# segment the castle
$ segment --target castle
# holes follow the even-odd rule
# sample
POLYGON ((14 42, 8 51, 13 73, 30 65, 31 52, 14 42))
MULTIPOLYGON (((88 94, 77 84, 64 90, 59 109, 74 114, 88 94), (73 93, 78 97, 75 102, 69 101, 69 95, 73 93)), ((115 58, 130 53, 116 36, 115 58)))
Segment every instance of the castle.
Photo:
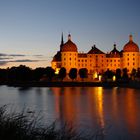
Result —
POLYGON ((69 33, 68 37, 68 41, 65 43, 64 44, 63 37, 63 33, 62 36, 60 47, 60 50, 55 54, 51 63, 52 68, 56 71, 60 71, 58 70, 62 67, 65 67, 68 74, 71 68, 77 68, 78 71, 81 68, 87 68, 89 74, 98 73, 102 73, 106 71, 108 69, 114 71, 119 68, 120 69, 127 68, 128 70, 129 75, 134 67, 134 69, 138 69, 140 66, 140 54, 138 45, 135 43, 134 43, 132 35, 129 36, 129 40, 127 44, 124 45, 123 50, 119 51, 116 47, 116 44, 114 44, 114 48, 109 53, 105 53, 99 49, 94 45, 87 53, 79 53, 76 44, 72 42, 71 36, 69 33))

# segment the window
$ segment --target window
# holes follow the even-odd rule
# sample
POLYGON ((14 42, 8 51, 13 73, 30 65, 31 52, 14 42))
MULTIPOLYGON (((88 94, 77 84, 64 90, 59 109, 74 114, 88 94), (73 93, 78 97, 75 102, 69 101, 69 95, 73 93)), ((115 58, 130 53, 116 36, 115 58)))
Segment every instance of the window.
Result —
POLYGON ((128 65, 129 67, 129 62, 128 65))
POLYGON ((129 56, 129 54, 126 55, 129 56))
POLYGON ((116 60, 113 61, 116 62, 116 60))
POLYGON ((112 60, 109 61, 112 62, 112 60))
POLYGON ((71 60, 71 59, 72 58, 68 59, 71 60))
POLYGON ((107 61, 108 63, 108 60, 107 61))
POLYGON ((135 60, 135 58, 132 59, 135 60))
POLYGON ((87 62, 87 60, 84 61, 87 62))
POLYGON ((83 63, 83 60, 82 61, 83 63))
POLYGON ((135 54, 132 55, 135 56, 135 54))
POLYGON ((80 62, 80 60, 77 61, 80 62))
POLYGON ((133 67, 135 64, 136 63, 133 63, 133 67))
POLYGON ((129 57, 127 60, 129 61, 129 57))
POLYGON ((66 58, 63 59, 66 60, 66 58))

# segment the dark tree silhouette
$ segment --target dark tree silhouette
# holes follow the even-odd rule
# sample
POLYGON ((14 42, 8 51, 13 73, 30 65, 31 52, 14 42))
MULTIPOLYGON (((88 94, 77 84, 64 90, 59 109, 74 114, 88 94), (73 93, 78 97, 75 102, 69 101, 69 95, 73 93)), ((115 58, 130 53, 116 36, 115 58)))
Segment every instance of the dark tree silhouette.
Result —
POLYGON ((81 79, 82 77, 82 81, 84 78, 87 78, 88 70, 86 68, 83 68, 79 69, 79 73, 81 79))
POLYGON ((140 68, 137 69, 136 77, 140 80, 140 68))
POLYGON ((116 81, 119 81, 121 78, 121 69, 116 69, 116 81))
POLYGON ((133 68, 131 72, 131 79, 134 80, 135 80, 137 72, 136 69, 133 68))
POLYGON ((18 66, 20 67, 13 67, 9 69, 8 70, 8 76, 7 76, 9 81, 28 81, 32 79, 32 70, 30 68, 23 65, 18 66))
POLYGON ((7 70, 5 69, 0 69, 0 82, 8 81, 7 80, 7 70))
POLYGON ((77 69, 75 68, 71 68, 69 72, 69 76, 72 80, 72 81, 77 78, 77 69))
POLYGON ((47 69, 43 68, 39 67, 41 68, 35 68, 37 69, 33 70, 33 79, 36 81, 40 81, 40 79, 46 74, 46 70, 47 69))
POLYGON ((51 67, 47 67, 46 69, 46 73, 47 79, 48 81, 52 81, 52 80, 55 75, 55 70, 51 67))
POLYGON ((113 72, 111 70, 107 69, 107 70, 104 74, 104 76, 108 79, 112 79, 113 77, 113 72))
POLYGON ((128 77, 127 68, 124 68, 123 71, 122 79, 125 81, 129 80, 128 79, 128 77))
POLYGON ((66 69, 63 67, 62 67, 59 72, 59 75, 58 75, 61 80, 63 81, 63 80, 66 76, 66 69))

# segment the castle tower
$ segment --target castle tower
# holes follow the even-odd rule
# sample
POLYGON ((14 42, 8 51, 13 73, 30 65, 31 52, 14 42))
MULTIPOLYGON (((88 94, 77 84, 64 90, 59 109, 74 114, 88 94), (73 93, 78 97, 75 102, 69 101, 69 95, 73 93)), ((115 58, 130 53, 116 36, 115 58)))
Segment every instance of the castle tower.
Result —
POLYGON ((133 37, 131 34, 129 37, 129 41, 128 43, 124 45, 123 52, 123 68, 127 68, 128 70, 129 75, 134 67, 135 70, 136 69, 139 67, 139 48, 137 44, 133 42, 133 37))
POLYGON ((71 40, 71 36, 69 33, 68 37, 68 41, 62 46, 61 50, 61 54, 62 58, 61 56, 62 60, 61 58, 62 62, 62 67, 65 67, 67 71, 67 74, 71 68, 77 68, 77 62, 78 56, 77 47, 71 40))

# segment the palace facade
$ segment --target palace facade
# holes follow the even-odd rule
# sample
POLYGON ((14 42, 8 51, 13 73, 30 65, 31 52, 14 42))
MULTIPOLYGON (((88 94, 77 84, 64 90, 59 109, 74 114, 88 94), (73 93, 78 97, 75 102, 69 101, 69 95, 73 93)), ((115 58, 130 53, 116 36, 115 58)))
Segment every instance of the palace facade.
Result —
POLYGON ((96 47, 95 45, 91 47, 91 49, 86 53, 80 53, 78 52, 78 48, 75 43, 72 42, 71 36, 69 33, 68 37, 68 41, 65 43, 64 44, 63 37, 63 33, 62 36, 60 47, 60 50, 55 54, 51 63, 52 68, 58 72, 61 67, 65 67, 68 74, 71 68, 77 68, 78 71, 81 68, 87 68, 89 74, 98 73, 102 73, 108 69, 114 71, 119 68, 120 69, 126 68, 128 69, 128 73, 131 73, 132 69, 138 69, 140 66, 140 54, 138 45, 133 41, 133 39, 132 35, 129 36, 129 40, 128 43, 126 43, 121 51, 118 50, 116 46, 116 44, 114 44, 114 48, 109 53, 105 53, 96 47))

